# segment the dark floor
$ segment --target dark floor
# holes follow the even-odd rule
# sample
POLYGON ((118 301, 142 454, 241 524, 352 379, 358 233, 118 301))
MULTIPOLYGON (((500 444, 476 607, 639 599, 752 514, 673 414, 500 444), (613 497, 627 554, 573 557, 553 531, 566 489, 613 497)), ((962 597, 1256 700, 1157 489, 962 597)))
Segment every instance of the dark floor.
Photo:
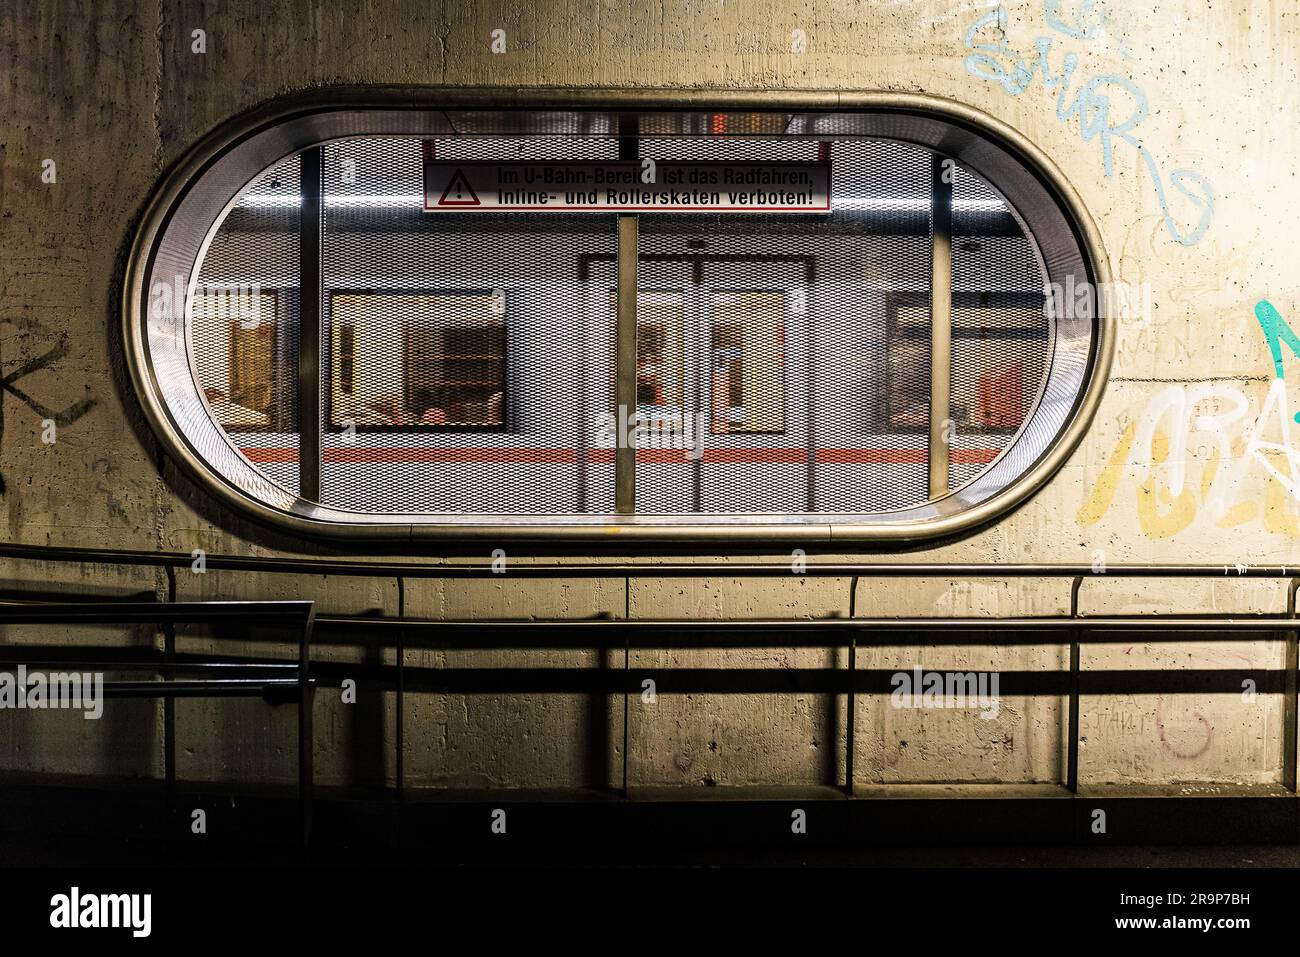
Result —
POLYGON ((318 788, 311 806, 308 847, 303 850, 304 819, 292 788, 239 794, 186 784, 169 796, 158 783, 5 781, 0 789, 0 866, 311 865, 394 865, 419 860, 451 867, 589 865, 1016 868, 1027 867, 1105 868, 1300 867, 1300 799, 1290 792, 1265 788, 1209 797, 1126 791, 1070 793, 1059 789, 984 791, 953 796, 913 790, 848 797, 835 789, 788 791, 711 788, 708 793, 634 792, 626 798, 607 791, 553 793, 408 791, 403 801, 383 792, 367 796, 318 788), (1105 811, 1105 833, 1096 833, 1097 811, 1105 811), (493 825, 504 815, 505 834, 493 825))

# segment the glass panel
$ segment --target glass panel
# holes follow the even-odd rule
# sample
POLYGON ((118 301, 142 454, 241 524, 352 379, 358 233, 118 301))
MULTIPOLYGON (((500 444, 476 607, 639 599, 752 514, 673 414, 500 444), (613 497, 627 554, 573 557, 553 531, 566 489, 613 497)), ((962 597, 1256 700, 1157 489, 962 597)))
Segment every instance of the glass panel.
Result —
MULTIPOLYGON (((644 514, 863 514, 912 508, 927 502, 930 413, 930 151, 900 142, 847 136, 781 136, 770 115, 731 115, 719 125, 702 113, 686 125, 648 125, 640 140, 641 155, 661 161, 826 161, 833 167, 830 214, 641 213, 636 374, 637 510, 644 514)), ((323 145, 321 306, 322 505, 364 512, 461 515, 611 514, 616 446, 629 439, 614 410, 617 218, 609 213, 423 212, 423 155, 445 160, 618 159, 617 140, 605 133, 348 138, 323 145)), ((294 156, 257 177, 210 236, 186 317, 191 365, 212 420, 255 467, 290 491, 297 490, 299 160, 294 156)), ((954 175, 950 487, 970 482, 1013 441, 1044 390, 1053 346, 1037 247, 999 193, 960 164, 954 175)))
POLYGON ((783 432, 785 424, 785 294, 780 292, 729 292, 713 292, 710 305, 711 327, 711 431, 716 434, 783 432))
POLYGON ((918 434, 928 436, 931 399, 930 341, 931 337, 929 301, 915 297, 897 301, 892 312, 888 340, 885 401, 886 411, 885 430, 897 434, 918 434))
POLYGON ((637 390, 638 416, 653 429, 657 424, 679 421, 684 409, 684 351, 683 347, 684 297, 681 291, 637 291, 637 390))
POLYGON ((485 429, 500 429, 504 424, 506 378, 505 357, 506 323, 498 316, 500 299, 489 292, 480 294, 391 295, 334 293, 330 308, 334 320, 329 421, 336 426, 372 431, 404 426, 475 426, 485 429), (395 335, 386 334, 389 326, 399 330, 395 335))

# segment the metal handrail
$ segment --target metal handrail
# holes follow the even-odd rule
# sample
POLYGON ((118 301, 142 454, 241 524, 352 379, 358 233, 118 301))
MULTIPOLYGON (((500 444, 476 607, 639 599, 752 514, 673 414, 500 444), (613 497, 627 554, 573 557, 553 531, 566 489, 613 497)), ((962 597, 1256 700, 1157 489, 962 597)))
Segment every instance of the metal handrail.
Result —
MULTIPOLYGON (((908 634, 908 643, 956 644, 960 633, 969 644, 1069 644, 1067 788, 1077 793, 1082 644, 1128 640, 1120 632, 1141 632, 1146 641, 1178 641, 1170 631, 1213 631, 1215 641, 1258 640, 1257 634, 1274 631, 1285 634, 1283 745, 1283 779, 1290 791, 1297 791, 1295 743, 1300 738, 1298 697, 1296 593, 1300 585, 1300 568, 1285 565, 1193 564, 1116 564, 1104 566, 1032 563, 811 563, 710 561, 694 563, 511 563, 503 570, 490 565, 202 555, 206 569, 396 579, 398 591, 399 618, 336 615, 319 617, 319 624, 333 629, 356 628, 394 631, 396 647, 397 739, 397 793, 403 794, 404 649, 411 634, 427 633, 443 644, 470 647, 599 647, 614 644, 601 635, 615 636, 628 650, 635 636, 652 635, 656 640, 637 642, 644 647, 752 645, 761 637, 819 635, 816 646, 849 646, 851 662, 858 644, 897 645, 880 635, 908 634), (851 579, 850 618, 730 621, 597 619, 556 621, 451 621, 405 617, 405 579, 623 578, 628 605, 632 578, 781 577, 841 577, 851 579), (856 618, 858 584, 862 577, 1067 578, 1070 582, 1070 612, 1062 616, 983 618, 856 618), (1280 579, 1289 582, 1285 616, 1268 614, 1138 617, 1079 615, 1079 593, 1084 580, 1107 578, 1229 578, 1280 579), (492 635, 527 635, 527 642, 489 644, 492 635), (718 639, 730 631, 737 634, 729 643, 718 639), (987 632, 1002 632, 992 643, 987 632)), ((167 569, 169 601, 177 605, 175 570, 193 564, 194 554, 0 544, 0 557, 31 560, 153 566, 167 569)), ((857 692, 855 675, 849 674, 842 689, 852 699, 857 692)), ((305 676, 309 650, 300 649, 301 674, 305 676)), ((846 737, 850 754, 854 746, 852 726, 846 737)), ((844 786, 852 794, 851 773, 844 786)))
MULTIPOLYGON (((316 617, 319 628, 399 628, 405 632, 445 633, 452 636, 509 634, 578 635, 588 632, 612 632, 620 643, 627 634, 667 632, 645 647, 709 647, 708 640, 700 642, 696 636, 718 632, 739 632, 740 642, 726 642, 726 646, 745 645, 744 636, 750 633, 842 632, 861 633, 911 631, 942 632, 956 631, 973 634, 977 643, 988 644, 987 631, 1039 632, 1088 632, 1088 640, 1099 643, 1131 641, 1123 635, 1106 635, 1105 631, 1144 632, 1165 628, 1193 631, 1227 632, 1220 640, 1258 640, 1257 636, 1235 633, 1288 631, 1292 620, 1270 612, 1253 617, 1227 616, 1137 618, 1118 616, 1049 617, 891 618, 723 619, 567 619, 464 619, 458 620, 326 615, 316 617)), ((592 638, 542 646, 530 638, 526 645, 499 644, 493 647, 592 647, 592 638)), ((998 641, 1010 644, 1053 644, 1033 635, 998 641)), ((821 647, 850 640, 845 636, 833 642, 818 638, 815 644, 821 647)), ((878 642, 886 646, 900 644, 897 640, 878 642)), ((1157 634, 1151 640, 1175 640, 1157 634)), ((456 648, 470 645, 464 641, 457 641, 456 648)), ((765 645, 766 640, 747 644, 765 645)))
MULTIPOLYGON (((22 602, 0 602, 0 625, 25 624, 160 624, 168 626, 168 647, 162 660, 124 658, 104 663, 104 670, 150 670, 168 675, 181 671, 205 670, 210 664, 221 668, 222 678, 166 678, 161 681, 118 680, 102 682, 105 697, 164 698, 169 706, 175 697, 269 696, 272 691, 296 691, 298 707, 298 784, 302 842, 306 844, 310 831, 313 776, 310 653, 315 614, 313 601, 204 601, 163 603, 90 601, 65 604, 22 602), (174 631, 169 630, 177 623, 214 623, 223 621, 287 623, 300 629, 298 662, 203 663, 174 660, 174 631), (295 677, 231 677, 292 668, 295 677)), ((170 797, 175 788, 174 723, 169 719, 164 726, 167 792, 170 797)), ((98 663, 54 655, 57 668, 95 668, 98 663)), ((43 646, 23 646, 43 655, 52 650, 43 646)), ((12 663, 34 667, 36 662, 18 659, 12 663)), ((20 649, 10 646, 5 649, 11 656, 20 649)))
MULTIPOLYGON (((530 563, 511 560, 503 571, 494 569, 491 564, 431 564, 418 562, 252 557, 204 553, 202 559, 206 569, 291 574, 333 574, 348 577, 387 577, 469 579, 533 578, 748 577, 1030 577, 1102 579, 1109 577, 1208 577, 1300 579, 1300 566, 1265 564, 1255 565, 1215 564, 1109 564, 1100 569, 1087 564, 1015 563, 802 563, 796 571, 790 562, 750 562, 715 561, 692 563, 611 562, 603 563, 530 563)), ((180 568, 192 565, 197 557, 189 553, 0 543, 0 557, 26 560, 180 568)))

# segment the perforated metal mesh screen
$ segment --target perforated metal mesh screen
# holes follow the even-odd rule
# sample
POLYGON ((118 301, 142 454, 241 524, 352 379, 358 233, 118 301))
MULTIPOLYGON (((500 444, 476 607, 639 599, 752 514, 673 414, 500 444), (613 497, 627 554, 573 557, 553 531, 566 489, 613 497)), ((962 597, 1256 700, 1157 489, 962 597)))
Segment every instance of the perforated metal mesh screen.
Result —
POLYGON ((682 136, 643 139, 641 153, 657 160, 812 161, 828 156, 832 165, 833 214, 813 217, 796 214, 643 215, 640 220, 641 286, 677 290, 683 300, 684 386, 687 419, 704 439, 702 453, 639 450, 637 477, 637 511, 729 513, 854 512, 902 507, 927 499, 929 394, 930 152, 884 141, 833 141, 754 138, 710 141, 682 136), (890 315, 902 308, 921 336, 911 341, 890 333, 890 315))
MULTIPOLYGON (((322 146, 321 503, 362 512, 534 515, 613 514, 615 444, 623 434, 614 405, 617 256, 616 217, 608 213, 424 214, 422 158, 427 148, 440 160, 618 159, 614 135, 557 135, 355 138, 322 146)), ((638 155, 658 160, 831 161, 831 214, 641 214, 638 301, 636 511, 643 514, 863 513, 903 508, 928 501, 930 389, 931 152, 886 139, 781 137, 769 117, 746 135, 654 135, 653 118, 644 118, 638 155)), ((290 490, 298 490, 297 440, 299 161, 295 156, 261 176, 217 229, 200 269, 200 284, 254 289, 234 322, 218 297, 196 296, 189 321, 194 371, 216 421, 256 467, 290 490)), ((959 165, 953 181, 952 489, 972 479, 1010 442, 1036 400, 1050 362, 1050 330, 1043 311, 1044 274, 1033 245, 996 191, 959 165)))
POLYGON ((1050 331, 1045 308, 1044 273, 1032 244, 995 190, 960 165, 954 169, 952 263, 953 278, 951 400, 954 436, 950 453, 950 487, 955 488, 972 479, 1011 441, 1037 400, 1048 371, 1050 331))
POLYGON ((300 164, 296 156, 273 166, 252 183, 215 233, 203 259, 189 303, 190 350, 196 379, 213 417, 222 426, 231 442, 267 476, 295 495, 299 489, 297 391, 299 343, 299 254, 300 164))
MULTIPOLYGON (((423 211, 422 140, 369 138, 332 143, 324 148, 323 315, 327 348, 322 353, 323 436, 321 497, 324 504, 363 511, 534 514, 614 511, 612 447, 601 448, 599 417, 609 409, 608 384, 612 379, 614 331, 582 273, 587 257, 616 253, 615 218, 611 215, 427 214, 423 211)), ((467 137, 430 143, 439 160, 615 159, 618 147, 613 139, 586 137, 467 137)))

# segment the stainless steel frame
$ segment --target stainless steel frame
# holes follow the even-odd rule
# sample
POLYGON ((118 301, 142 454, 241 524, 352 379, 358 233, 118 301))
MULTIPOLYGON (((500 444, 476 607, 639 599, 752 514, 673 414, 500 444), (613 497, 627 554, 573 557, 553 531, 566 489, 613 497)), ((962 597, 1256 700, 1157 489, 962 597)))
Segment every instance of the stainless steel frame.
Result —
POLYGON ((1094 283, 1108 282, 1107 259, 1100 235, 1078 197, 1051 161, 1016 130, 970 107, 934 97, 910 94, 821 92, 779 93, 721 93, 700 91, 377 88, 283 98, 227 123, 204 138, 170 171, 146 209, 136 235, 124 282, 122 321, 129 373, 147 419, 170 455, 223 504, 295 535, 355 540, 434 541, 451 539, 566 540, 759 541, 909 541, 968 532, 1025 501, 1059 469, 1082 439, 1100 402, 1113 350, 1113 320, 1107 315, 1090 321, 1091 354, 1071 356, 1080 377, 1075 390, 1049 397, 1060 426, 1036 438, 1044 450, 1004 456, 997 466, 1018 477, 1004 485, 980 480, 927 505, 889 516, 789 515, 646 517, 634 516, 465 516, 463 521, 440 516, 348 514, 290 494, 254 470, 222 435, 188 434, 185 423, 205 412, 198 394, 179 403, 164 401, 160 381, 181 371, 151 353, 149 336, 183 341, 184 315, 149 318, 151 279, 175 275, 194 283, 193 268, 204 237, 187 234, 167 245, 161 242, 168 228, 187 219, 214 223, 252 175, 276 161, 330 139, 367 134, 455 135, 494 122, 498 132, 523 132, 538 124, 538 114, 614 135, 616 111, 751 110, 769 112, 792 111, 788 131, 830 137, 825 123, 851 114, 884 134, 939 149, 983 175, 996 168, 992 181, 1010 200, 1029 204, 1018 213, 1052 220, 1056 229, 1033 229, 1048 267, 1094 283), (201 176, 206 190, 194 191, 201 176))

